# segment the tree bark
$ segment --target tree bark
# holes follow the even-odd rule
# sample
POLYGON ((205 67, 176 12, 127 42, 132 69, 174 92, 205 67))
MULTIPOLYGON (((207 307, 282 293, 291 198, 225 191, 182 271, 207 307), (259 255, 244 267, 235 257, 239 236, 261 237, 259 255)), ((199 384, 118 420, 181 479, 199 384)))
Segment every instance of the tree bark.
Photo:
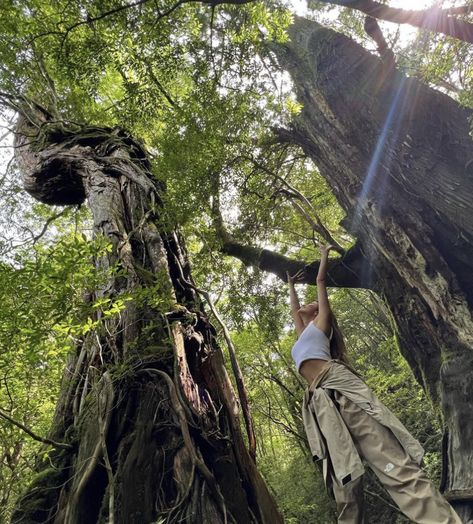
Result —
POLYGON ((344 225, 357 239, 357 245, 367 260, 358 276, 362 286, 375 290, 386 298, 396 320, 401 350, 416 376, 440 411, 445 428, 444 483, 446 493, 465 522, 473 516, 473 419, 470 414, 473 392, 473 323, 471 311, 473 303, 473 162, 473 145, 469 135, 469 111, 459 106, 454 100, 392 69, 387 72, 381 61, 350 39, 311 21, 297 18, 290 31, 290 43, 272 47, 282 66, 290 72, 299 101, 304 105, 291 129, 280 130, 280 139, 298 144, 316 163, 347 215, 344 225))
POLYGON ((39 110, 19 119, 16 150, 26 189, 38 200, 51 204, 82 204, 86 199, 93 216, 94 234, 106 236, 113 248, 96 263, 103 268, 119 267, 102 288, 93 290, 91 299, 117 299, 125 294, 135 296, 118 315, 102 318, 99 327, 85 335, 68 363, 50 437, 74 447, 54 451, 45 463, 40 464, 38 474, 27 493, 17 503, 12 522, 85 523, 151 523, 163 518, 165 522, 268 523, 283 522, 274 502, 248 453, 240 428, 239 404, 224 366, 223 355, 216 341, 216 334, 193 287, 184 241, 167 223, 162 203, 164 187, 153 177, 145 149, 121 129, 109 129, 53 123, 39 110), (148 289, 157 295, 150 300, 144 294, 148 289))
POLYGON ((443 9, 435 5, 429 8, 418 10, 391 7, 375 0, 320 0, 325 3, 342 6, 357 10, 369 16, 394 23, 401 24, 408 24, 419 28, 437 33, 441 33, 469 43, 473 43, 473 24, 458 17, 470 14, 472 10, 470 6, 465 6, 458 8, 447 8, 443 9))

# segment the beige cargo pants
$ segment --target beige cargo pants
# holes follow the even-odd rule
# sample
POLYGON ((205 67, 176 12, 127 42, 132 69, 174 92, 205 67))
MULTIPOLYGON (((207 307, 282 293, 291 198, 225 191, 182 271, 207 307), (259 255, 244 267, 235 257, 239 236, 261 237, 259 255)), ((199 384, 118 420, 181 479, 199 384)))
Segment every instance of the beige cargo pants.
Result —
MULTIPOLYGON (((382 425, 355 404, 335 390, 335 400, 340 409, 340 414, 348 427, 360 456, 365 460, 403 513, 414 522, 420 524, 461 524, 460 518, 415 462, 411 459, 389 429, 382 425)), ((339 515, 337 524, 364 524, 362 477, 342 487, 333 481, 333 489, 339 515)))

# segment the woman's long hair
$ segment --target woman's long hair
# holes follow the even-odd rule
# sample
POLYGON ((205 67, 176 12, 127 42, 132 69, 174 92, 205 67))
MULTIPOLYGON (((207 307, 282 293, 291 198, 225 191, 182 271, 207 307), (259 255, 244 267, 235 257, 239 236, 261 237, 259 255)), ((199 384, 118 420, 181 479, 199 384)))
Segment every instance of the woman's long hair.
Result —
POLYGON ((346 364, 349 364, 349 361, 347 353, 346 347, 342 333, 340 329, 335 315, 331 311, 331 324, 333 332, 330 342, 330 352, 332 359, 336 359, 346 364))

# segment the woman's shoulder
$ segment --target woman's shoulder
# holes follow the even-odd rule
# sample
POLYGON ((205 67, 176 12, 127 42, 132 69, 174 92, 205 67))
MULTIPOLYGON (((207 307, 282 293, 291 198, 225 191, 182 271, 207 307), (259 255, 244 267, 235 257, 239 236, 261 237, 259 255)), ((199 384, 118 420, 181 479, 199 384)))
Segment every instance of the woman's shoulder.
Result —
POLYGON ((303 335, 306 336, 311 333, 313 329, 318 330, 320 329, 315 325, 313 321, 311 321, 307 324, 306 324, 298 336, 299 340, 303 335))
POLYGON ((333 333, 333 329, 331 325, 328 333, 327 333, 316 324, 315 320, 310 322, 316 330, 329 340, 331 340, 333 333))
POLYGON ((312 321, 311 320, 304 328, 298 336, 297 342, 298 341, 309 339, 317 338, 330 341, 331 335, 329 336, 312 321))

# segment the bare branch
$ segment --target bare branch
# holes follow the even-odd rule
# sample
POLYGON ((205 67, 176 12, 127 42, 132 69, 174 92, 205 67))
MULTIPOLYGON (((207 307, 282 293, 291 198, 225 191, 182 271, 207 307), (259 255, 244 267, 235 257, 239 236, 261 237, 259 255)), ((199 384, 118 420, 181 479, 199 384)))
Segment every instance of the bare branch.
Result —
MULTIPOLYGON (((40 232, 36 235, 32 234, 33 238, 33 244, 34 244, 40 240, 44 235, 47 232, 49 225, 57 219, 65 215, 69 209, 70 208, 64 208, 63 210, 49 217, 44 224, 40 232)), ((31 230, 30 233, 32 233, 31 230)))
POLYGON ((330 232, 323 223, 311 202, 306 198, 304 194, 287 181, 288 180, 277 173, 271 170, 250 156, 243 155, 242 158, 250 161, 258 169, 278 180, 288 190, 281 190, 287 196, 288 196, 297 212, 309 223, 315 232, 319 234, 322 239, 335 246, 336 251, 343 255, 344 251, 343 247, 336 241, 330 232), (309 210, 309 212, 300 204, 293 199, 296 198, 302 202, 309 210))
POLYGON ((41 442, 45 444, 51 445, 57 448, 70 450, 72 449, 72 445, 64 443, 57 442, 53 440, 49 439, 45 437, 41 437, 36 434, 30 429, 23 424, 15 420, 2 410, 0 410, 0 416, 22 430, 35 440, 41 442))
POLYGON ((176 103, 169 94, 164 87, 155 74, 151 63, 144 61, 147 70, 150 77, 155 84, 158 89, 169 104, 171 106, 175 108, 178 107, 176 103))

